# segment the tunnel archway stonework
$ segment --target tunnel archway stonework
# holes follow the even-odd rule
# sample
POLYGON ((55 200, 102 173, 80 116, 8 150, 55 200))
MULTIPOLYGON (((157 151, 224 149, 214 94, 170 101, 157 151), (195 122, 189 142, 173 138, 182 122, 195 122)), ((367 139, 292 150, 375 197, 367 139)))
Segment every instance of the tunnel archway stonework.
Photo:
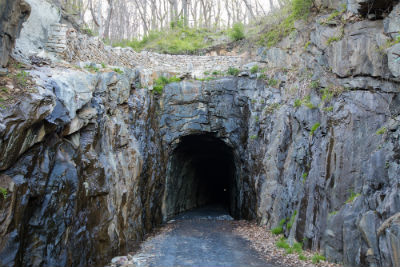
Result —
POLYGON ((238 93, 236 79, 223 79, 214 83, 189 83, 170 84, 164 94, 160 125, 166 160, 166 170, 162 203, 162 216, 164 221, 180 212, 211 203, 223 205, 234 218, 254 218, 256 205, 255 194, 251 185, 246 184, 247 178, 244 154, 247 145, 249 110, 247 96, 238 93), (242 189, 246 187, 246 192, 242 189))

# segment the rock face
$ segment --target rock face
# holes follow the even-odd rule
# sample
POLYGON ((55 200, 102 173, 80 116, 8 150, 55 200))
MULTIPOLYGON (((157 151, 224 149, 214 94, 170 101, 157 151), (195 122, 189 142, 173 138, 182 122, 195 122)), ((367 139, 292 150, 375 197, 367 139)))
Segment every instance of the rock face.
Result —
MULTIPOLYGON (((392 42, 388 29, 396 28, 398 17, 392 13, 383 21, 349 21, 346 25, 317 23, 313 25, 296 24, 297 31, 275 48, 259 49, 259 60, 268 66, 268 71, 262 75, 244 71, 237 77, 230 77, 204 82, 189 79, 167 85, 161 95, 152 91, 152 81, 161 73, 141 68, 121 68, 116 72, 109 68, 93 73, 64 63, 32 68, 29 72, 36 85, 35 90, 26 94, 15 106, 0 110, 0 186, 8 191, 6 195, 0 195, 0 266, 102 266, 117 254, 125 254, 155 226, 179 212, 215 201, 227 206, 234 217, 255 220, 269 228, 275 227, 282 219, 293 218, 293 225, 284 225, 285 236, 302 242, 307 249, 320 250, 330 260, 352 266, 400 266, 400 98, 397 49, 398 43, 389 47, 381 46, 392 42), (337 41, 327 42, 333 34, 344 34, 337 41)), ((29 35, 20 39, 28 42, 29 35)), ((94 50, 90 47, 82 55, 94 50)))
POLYGON ((23 0, 1 0, 0 3, 0 64, 2 67, 6 67, 16 39, 19 35, 21 28, 22 24, 28 17, 30 13, 30 6, 23 0))

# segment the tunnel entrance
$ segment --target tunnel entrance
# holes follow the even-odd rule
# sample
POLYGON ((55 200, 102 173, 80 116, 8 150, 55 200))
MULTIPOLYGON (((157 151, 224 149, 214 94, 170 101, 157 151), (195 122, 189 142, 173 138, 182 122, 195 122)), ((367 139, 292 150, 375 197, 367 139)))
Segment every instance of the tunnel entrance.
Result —
POLYGON ((190 135, 181 138, 180 142, 169 157, 167 171, 166 184, 163 207, 163 213, 164 221, 180 213, 194 208, 212 204, 220 206, 227 210, 231 215, 235 217, 235 210, 237 199, 237 169, 235 165, 235 159, 233 151, 226 143, 212 135, 206 134, 200 135, 190 135))

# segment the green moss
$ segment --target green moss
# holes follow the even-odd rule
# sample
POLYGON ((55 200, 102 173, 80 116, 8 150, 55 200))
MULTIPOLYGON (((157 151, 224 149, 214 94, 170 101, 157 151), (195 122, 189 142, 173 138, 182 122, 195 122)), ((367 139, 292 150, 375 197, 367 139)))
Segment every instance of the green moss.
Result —
POLYGON ((326 259, 325 257, 317 253, 311 258, 312 262, 312 263, 316 264, 320 262, 321 261, 325 261, 326 259))
POLYGON ((7 198, 8 190, 6 188, 0 187, 0 195, 2 195, 3 199, 6 199, 7 198))
POLYGON ((318 122, 314 124, 311 128, 310 135, 312 136, 316 130, 320 127, 320 123, 318 122))
POLYGON ((377 135, 381 135, 386 133, 387 132, 387 128, 386 127, 382 127, 378 129, 376 133, 377 135))

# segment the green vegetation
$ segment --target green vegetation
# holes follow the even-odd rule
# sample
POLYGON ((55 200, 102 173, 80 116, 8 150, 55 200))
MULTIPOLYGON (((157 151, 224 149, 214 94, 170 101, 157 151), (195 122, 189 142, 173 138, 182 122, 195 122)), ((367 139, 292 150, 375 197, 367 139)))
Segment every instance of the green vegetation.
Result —
POLYGON ((312 263, 316 264, 320 262, 321 261, 325 261, 326 259, 326 258, 318 253, 317 253, 311 258, 312 262, 312 263))
POLYGON ((27 82, 28 80, 29 74, 23 70, 22 70, 15 76, 16 80, 16 83, 21 87, 25 87, 27 86, 27 82))
POLYGON ((238 76, 240 72, 240 70, 236 68, 232 67, 229 67, 227 73, 230 75, 234 76, 238 76))
POLYGON ((294 102, 294 107, 296 108, 301 106, 302 105, 302 101, 300 99, 296 99, 294 102))
POLYGON ((306 172, 302 174, 302 177, 303 185, 306 181, 308 176, 308 172, 306 172))
POLYGON ((323 108, 323 111, 328 112, 332 112, 333 110, 333 106, 331 106, 323 108))
POLYGON ((298 258, 303 261, 309 260, 308 259, 305 255, 301 254, 300 253, 298 258))
POLYGON ((275 45, 285 37, 287 36, 295 30, 294 23, 297 20, 301 19, 305 19, 309 16, 310 12, 313 2, 312 0, 293 0, 283 7, 276 13, 271 15, 271 23, 265 28, 265 33, 261 35, 259 42, 260 45, 264 45, 270 47, 275 45), (275 23, 278 22, 278 24, 275 23))
POLYGON ((307 41, 309 42, 306 42, 304 46, 304 50, 307 50, 309 46, 311 43, 311 41, 307 41))
POLYGON ((230 38, 234 40, 234 41, 238 41, 245 38, 244 29, 244 25, 241 23, 235 23, 232 28, 229 32, 229 34, 230 38))
POLYGON ((278 226, 276 227, 271 229, 271 232, 276 235, 280 235, 279 234, 283 233, 283 227, 287 220, 285 217, 284 219, 283 219, 280 221, 278 226))
POLYGON ((181 79, 175 76, 168 78, 164 76, 159 76, 154 82, 153 91, 159 94, 162 94, 164 88, 167 84, 175 82, 179 82, 181 79))
POLYGON ((265 107, 264 112, 267 114, 273 114, 275 111, 276 110, 280 108, 281 106, 282 105, 278 103, 274 103, 265 107))
POLYGON ((317 108, 311 103, 311 98, 310 96, 306 96, 302 101, 302 104, 308 108, 311 109, 317 108))
POLYGON ((272 78, 268 81, 268 85, 272 87, 276 87, 274 86, 278 85, 278 80, 272 78))
POLYGON ((362 194, 358 193, 355 193, 355 192, 351 190, 350 192, 350 196, 346 201, 345 203, 349 203, 348 204, 353 202, 355 199, 356 198, 362 194))
POLYGON ((99 68, 94 65, 86 65, 84 68, 88 70, 90 72, 98 72, 99 70, 99 68))
POLYGON ((326 43, 328 46, 334 42, 340 41, 343 38, 344 34, 344 27, 341 27, 341 31, 339 35, 335 36, 331 36, 330 39, 329 37, 326 43))
POLYGON ((319 80, 315 80, 317 81, 312 81, 310 84, 310 86, 312 89, 316 89, 320 87, 320 85, 319 80))
POLYGON ((302 243, 294 242, 293 246, 290 246, 287 241, 288 240, 283 237, 282 237, 276 242, 276 246, 285 250, 287 254, 298 253, 296 254, 303 255, 303 248, 302 250, 303 245, 302 243))
POLYGON ((252 135, 251 134, 250 139, 253 140, 257 139, 257 135, 252 135))
POLYGON ((345 13, 347 9, 347 5, 343 3, 342 8, 339 12, 339 10, 336 10, 329 15, 322 23, 323 25, 327 25, 328 24, 333 20, 338 17, 342 16, 345 13))
POLYGON ((289 221, 287 225, 287 229, 289 230, 291 229, 293 225, 297 214, 297 210, 295 210, 289 221))
POLYGON ((115 47, 119 46, 122 47, 130 47, 139 52, 143 50, 155 51, 160 53, 177 54, 192 54, 199 50, 207 47, 212 44, 211 40, 226 33, 225 31, 217 31, 215 32, 209 29, 201 28, 189 28, 179 24, 170 29, 165 29, 161 31, 152 31, 141 39, 125 40, 111 44, 115 47))
POLYGON ((376 133, 377 135, 381 135, 386 133, 387 132, 387 128, 386 127, 382 127, 378 129, 376 133))
POLYGON ((121 69, 117 68, 113 68, 113 71, 117 73, 122 75, 124 73, 121 69))
POLYGON ((324 103, 325 100, 329 101, 333 98, 334 94, 330 89, 329 86, 328 88, 324 88, 322 91, 322 95, 321 99, 324 103))
POLYGON ((256 74, 259 70, 259 66, 258 65, 254 65, 250 70, 251 74, 256 74))
POLYGON ((0 187, 0 195, 2 195, 3 199, 6 199, 7 197, 8 192, 6 188, 0 187))
POLYGON ((333 211, 331 212, 330 212, 328 216, 333 216, 337 214, 339 212, 337 211, 333 211))
POLYGON ((311 127, 310 136, 312 136, 316 130, 320 127, 320 123, 318 122, 316 123, 311 127))
POLYGON ((103 69, 107 67, 107 65, 103 62, 102 61, 101 65, 103 69))

